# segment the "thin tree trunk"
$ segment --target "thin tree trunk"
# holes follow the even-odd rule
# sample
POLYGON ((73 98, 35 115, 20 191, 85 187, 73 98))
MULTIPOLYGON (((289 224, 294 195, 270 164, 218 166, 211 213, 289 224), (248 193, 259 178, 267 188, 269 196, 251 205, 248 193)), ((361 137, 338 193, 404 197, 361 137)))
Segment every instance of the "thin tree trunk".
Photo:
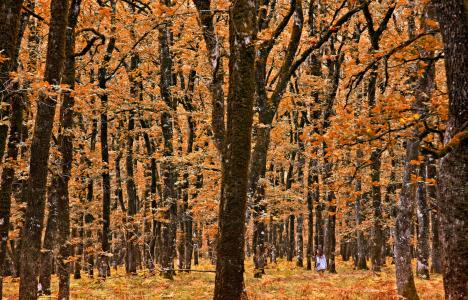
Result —
POLYGON ((99 276, 102 278, 106 278, 109 274, 108 259, 110 252, 109 236, 110 232, 110 214, 111 190, 110 181, 109 158, 108 133, 108 117, 107 113, 108 95, 106 84, 108 80, 107 75, 107 65, 110 61, 114 50, 116 41, 115 36, 115 23, 116 5, 115 0, 111 0, 111 36, 107 46, 103 61, 98 71, 98 87, 104 91, 100 95, 101 106, 100 123, 101 160, 103 164, 101 176, 102 178, 102 214, 101 253, 99 259, 99 276))
MULTIPOLYGON (((125 163, 127 176, 126 179, 127 194, 128 198, 127 221, 127 234, 126 257, 126 272, 130 274, 136 274, 137 270, 137 258, 138 254, 137 235, 137 231, 136 224, 134 224, 134 217, 137 212, 137 190, 134 177, 134 158, 133 154, 134 140, 135 118, 136 118, 135 114, 132 110, 129 115, 127 131, 127 153, 125 163)), ((139 56, 136 54, 132 54, 131 59, 129 79, 131 83, 130 94, 135 99, 139 98, 140 90, 139 84, 134 77, 139 76, 134 74, 136 72, 140 62, 139 56)))
MULTIPOLYGON (((60 112, 60 121, 61 131, 58 138, 61 157, 60 163, 61 169, 61 173, 58 177, 57 188, 57 245, 59 249, 58 253, 57 262, 59 281, 58 299, 62 299, 66 300, 70 298, 70 264, 67 262, 71 253, 71 245, 69 240, 70 230, 70 214, 68 185, 71 175, 73 156, 73 138, 71 132, 73 128, 73 112, 74 98, 70 91, 64 93, 63 101, 60 112)), ((68 20, 66 44, 65 55, 66 53, 65 65, 63 77, 63 83, 68 85, 72 91, 75 85, 75 29, 80 11, 81 0, 72 0, 68 20)))
POLYGON ((297 219, 297 231, 296 229, 297 236, 296 241, 297 239, 297 246, 296 255, 297 259, 296 264, 299 267, 303 267, 303 215, 301 214, 300 213, 297 219))
POLYGON ((176 103, 171 94, 170 88, 173 86, 172 60, 170 51, 171 33, 169 27, 165 27, 160 30, 159 37, 161 67, 160 86, 161 96, 170 110, 161 112, 161 123, 164 141, 164 149, 163 154, 167 160, 161 163, 162 175, 162 179, 164 184, 162 204, 164 208, 163 218, 167 221, 161 224, 162 243, 161 256, 161 264, 162 274, 165 278, 172 279, 174 273, 173 260, 175 256, 177 203, 177 191, 175 185, 177 177, 175 166, 171 159, 174 153, 172 141, 173 135, 173 122, 171 112, 176 111, 176 103))
POLYGON ((288 248, 287 257, 287 261, 293 261, 293 259, 295 252, 296 245, 295 236, 295 218, 294 214, 290 214, 288 218, 289 218, 289 226, 287 230, 289 231, 288 237, 289 237, 287 250, 288 248))
POLYGON ((442 273, 442 262, 440 241, 439 232, 440 227, 439 220, 439 204, 437 188, 438 186, 436 182, 433 181, 438 178, 437 173, 437 169, 434 158, 429 158, 427 169, 427 181, 429 182, 426 186, 428 199, 429 203, 431 223, 431 240, 432 244, 431 251, 431 272, 436 273, 442 273))
MULTIPOLYGON (((314 161, 312 158, 309 163, 308 186, 307 198, 308 220, 308 224, 307 231, 308 235, 307 248, 307 265, 306 270, 312 270, 312 261, 315 256, 314 253, 313 240, 314 239, 313 232, 313 226, 314 228, 313 215, 314 211, 313 210, 316 194, 318 191, 318 186, 315 185, 315 178, 316 174, 315 168, 314 161)), ((318 180, 318 175, 316 179, 318 180)))
POLYGON ((418 179, 416 199, 417 204, 416 213, 418 222, 417 245, 417 259, 416 274, 421 278, 425 279, 429 279, 429 250, 430 252, 429 243, 429 211, 426 196, 426 161, 420 163, 419 170, 419 175, 418 179))
POLYGON ((417 176, 416 167, 412 161, 416 161, 418 158, 419 137, 407 138, 406 145, 406 158, 404 172, 402 189, 399 200, 397 204, 397 210, 395 234, 395 255, 396 277, 398 294, 409 300, 419 300, 414 281, 411 262, 412 258, 411 249, 411 236, 412 218, 414 207, 414 202, 416 191, 416 185, 412 178, 417 176))
MULTIPOLYGON (((363 199, 362 192, 362 187, 361 178, 357 178, 355 185, 355 190, 358 194, 355 201, 355 208, 356 232, 356 243, 357 241, 356 247, 357 253, 356 268, 359 270, 368 270, 367 266, 365 248, 365 244, 363 231, 360 227, 362 223, 362 205, 361 200, 363 199)), ((360 157, 362 157, 362 151, 358 149, 356 154, 358 162, 360 157)))

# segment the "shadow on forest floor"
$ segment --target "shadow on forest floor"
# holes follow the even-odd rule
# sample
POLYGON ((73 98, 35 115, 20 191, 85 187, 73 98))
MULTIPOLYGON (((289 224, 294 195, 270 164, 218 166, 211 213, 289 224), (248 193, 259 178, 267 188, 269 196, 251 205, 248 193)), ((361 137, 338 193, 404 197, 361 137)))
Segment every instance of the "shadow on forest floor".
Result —
MULTIPOLYGON (((262 299, 377 299, 381 300, 390 299, 397 299, 395 280, 394 266, 388 264, 378 276, 370 271, 354 271, 351 262, 343 262, 337 259, 337 274, 326 273, 322 278, 315 272, 296 267, 294 262, 281 261, 277 264, 268 264, 266 274, 260 279, 253 278, 251 259, 246 262, 246 284, 249 300, 262 299)), ((144 271, 140 272, 137 276, 126 276, 123 268, 113 272, 112 277, 103 282, 95 278, 89 278, 84 275, 83 279, 71 281, 71 299, 114 299, 211 299, 214 285, 215 274, 195 272, 178 274, 173 281, 166 280, 158 276, 151 275, 144 271)), ((431 274, 431 280, 416 279, 417 290, 421 299, 443 299, 443 287, 441 275, 431 274)), ((18 299, 18 280, 6 277, 4 281, 4 297, 9 300, 18 299)), ((207 261, 202 261, 201 265, 194 267, 199 270, 212 270, 216 268, 207 261)), ((52 290, 56 293, 58 287, 57 279, 53 278, 52 290)), ((55 297, 42 297, 39 299, 55 299, 55 297)))

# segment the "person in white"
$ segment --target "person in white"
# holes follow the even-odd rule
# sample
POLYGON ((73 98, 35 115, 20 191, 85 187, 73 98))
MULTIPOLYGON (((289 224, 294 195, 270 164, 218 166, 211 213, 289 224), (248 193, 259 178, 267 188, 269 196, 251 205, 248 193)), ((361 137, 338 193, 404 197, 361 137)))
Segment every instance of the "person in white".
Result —
POLYGON ((327 264, 326 257, 323 253, 322 249, 320 247, 317 251, 316 255, 315 260, 316 271, 321 275, 323 275, 327 267, 327 264))

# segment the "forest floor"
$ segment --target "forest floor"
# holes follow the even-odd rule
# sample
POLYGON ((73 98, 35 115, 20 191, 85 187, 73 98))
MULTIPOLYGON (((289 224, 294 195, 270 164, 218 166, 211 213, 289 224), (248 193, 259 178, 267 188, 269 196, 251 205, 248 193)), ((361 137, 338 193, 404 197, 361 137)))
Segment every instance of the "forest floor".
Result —
MULTIPOLYGON (((390 299, 398 299, 396 291, 394 266, 389 264, 377 275, 370 271, 359 271, 353 270, 351 262, 344 262, 337 259, 337 274, 326 273, 321 277, 315 272, 296 267, 295 263, 282 261, 276 264, 268 264, 265 275, 260 279, 253 278, 251 259, 246 262, 246 284, 248 296, 250 300, 263 299, 377 299, 381 300, 390 299)), ((105 300, 136 299, 211 299, 214 286, 215 274, 198 272, 177 274, 173 281, 166 280, 159 276, 151 275, 143 271, 136 276, 126 276, 123 268, 113 272, 113 276, 102 282, 96 278, 88 278, 85 274, 81 280, 71 279, 71 299, 100 299, 105 300)), ((443 291, 442 276, 431 273, 431 280, 416 279, 416 286, 421 299, 443 299, 443 291)), ((4 298, 9 300, 18 299, 18 280, 7 277, 4 281, 4 298)), ((195 266, 195 270, 213 270, 214 266, 203 260, 200 265, 195 266)), ((57 292, 57 279, 53 278, 53 291, 57 292)), ((56 297, 42 297, 39 299, 56 299, 56 297)))

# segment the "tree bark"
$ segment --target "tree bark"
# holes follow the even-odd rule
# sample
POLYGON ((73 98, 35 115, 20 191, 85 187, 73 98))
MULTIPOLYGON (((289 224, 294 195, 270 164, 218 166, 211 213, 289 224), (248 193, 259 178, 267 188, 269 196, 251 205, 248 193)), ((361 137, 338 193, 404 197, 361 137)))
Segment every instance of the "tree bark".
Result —
POLYGON ((303 215, 301 214, 300 213, 297 219, 297 231, 296 229, 297 236, 296 241, 297 239, 297 246, 296 255, 297 259, 296 264, 299 267, 303 267, 303 215))
POLYGON ((112 57, 112 54, 115 49, 116 38, 115 37, 115 24, 116 4, 115 0, 111 0, 110 3, 112 11, 111 14, 111 34, 102 63, 98 71, 98 86, 103 92, 99 95, 101 103, 100 122, 101 161, 103 165, 101 174, 102 180, 102 221, 101 244, 101 252, 99 256, 99 276, 102 278, 107 278, 109 269, 108 260, 110 252, 109 236, 110 232, 110 213, 111 191, 110 180, 109 157, 108 128, 108 117, 107 113, 108 95, 107 87, 108 75, 107 65, 110 61, 112 57))
MULTIPOLYGON (((18 35, 20 28, 21 11, 23 0, 5 0, 0 5, 0 46, 1 56, 8 60, 0 64, 0 86, 5 87, 9 87, 10 73, 16 68, 17 64, 16 62, 19 45, 18 42, 18 35)), ((10 109, 4 108, 3 105, 0 109, 0 162, 4 161, 3 160, 9 127, 6 123, 10 114, 10 109)), ((5 103, 8 107, 10 100, 8 100, 8 96, 11 92, 8 88, 6 89, 2 88, 0 95, 0 103, 5 103)))
POLYGON ((211 81, 209 86, 212 100, 212 128, 215 145, 221 155, 222 154, 225 135, 225 106, 223 85, 224 83, 224 72, 222 56, 221 44, 215 30, 214 19, 214 15, 211 11, 211 0, 193 0, 198 12, 204 39, 209 55, 209 61, 211 69, 211 81))
POLYGON ((229 32, 230 55, 229 64, 229 87, 227 103, 227 124, 223 154, 220 210, 219 217, 219 232, 214 299, 235 300, 246 298, 243 275, 244 271, 244 251, 245 217, 248 183, 248 176, 251 147, 251 136, 253 116, 253 108, 255 93, 255 62, 256 52, 255 48, 256 32, 255 0, 240 0, 232 3, 230 9, 229 32))
MULTIPOLYGON (((59 144, 61 173, 58 177, 57 192, 57 211, 58 215, 57 228, 57 245, 59 249, 57 260, 59 283, 58 299, 62 299, 66 300, 70 298, 70 264, 67 262, 71 253, 72 247, 69 240, 70 232, 70 210, 68 185, 71 175, 73 156, 73 138, 72 134, 73 126, 73 112, 74 98, 69 90, 64 93, 63 102, 60 111, 60 121, 61 131, 58 138, 59 144)), ((75 86, 75 30, 80 12, 81 0, 72 0, 69 11, 65 52, 66 56, 63 78, 63 83, 68 85, 69 89, 73 90, 75 86)))
MULTIPOLYGON (((50 142, 57 99, 55 95, 49 94, 45 91, 40 91, 34 133, 31 148, 31 155, 29 167, 30 171, 27 192, 28 205, 27 206, 22 241, 21 258, 20 299, 37 299, 37 269, 35 265, 39 257, 45 205, 45 199, 50 142)), ((52 0, 51 5, 51 19, 49 27, 49 32, 45 75, 43 80, 53 86, 60 85, 65 57, 66 32, 69 4, 67 0, 52 0)))
MULTIPOLYGON (((438 213, 439 209, 438 188, 438 184, 434 182, 429 182, 426 186, 427 194, 429 205, 430 210, 431 226, 431 264, 431 272, 436 273, 442 273, 442 262, 440 241, 439 232, 440 227, 439 220, 439 215, 438 213)), ((427 181, 437 180, 437 169, 434 158, 429 158, 427 168, 427 181)))
POLYGON ((312 270, 312 262, 315 256, 314 253, 314 234, 313 236, 314 228, 313 230, 314 225, 313 216, 314 212, 313 207, 319 192, 318 188, 318 176, 315 169, 316 167, 316 161, 310 158, 309 165, 308 183, 307 196, 308 222, 308 226, 307 230, 308 234, 307 249, 307 263, 306 270, 312 270))
POLYGON ((397 204, 397 210, 395 234, 395 255, 396 277, 398 294, 403 297, 410 300, 419 300, 414 281, 411 262, 412 258, 411 249, 411 235, 412 219, 414 207, 414 202, 416 190, 416 185, 413 178, 417 176, 415 162, 418 158, 419 137, 413 137, 406 140, 406 158, 404 171, 403 184, 399 200, 397 204))
MULTIPOLYGON (((355 211, 356 233, 356 253, 357 251, 356 260, 356 269, 361 270, 368 270, 366 258, 365 243, 364 237, 363 230, 360 228, 363 220, 362 211, 362 202, 363 198, 362 191, 362 183, 360 178, 357 178, 355 184, 355 190, 358 194, 355 201, 355 211)), ((363 155, 362 150, 358 149, 356 153, 356 158, 358 166, 359 165, 363 155)))
MULTIPOLYGON (((130 274, 136 274, 137 270, 137 258, 138 254, 137 235, 137 231, 136 224, 134 224, 134 217, 137 212, 137 190, 134 177, 134 158, 133 154, 135 121, 135 112, 131 111, 129 115, 127 130, 127 150, 125 162, 127 176, 126 179, 127 194, 128 198, 127 221, 127 228, 126 263, 126 272, 130 274)), ((139 76, 134 74, 141 63, 138 54, 132 54, 129 72, 129 80, 131 83, 130 94, 133 99, 137 99, 140 95, 140 87, 135 78, 139 76)))
POLYGON ((162 242, 161 257, 161 264, 162 274, 165 278, 172 279, 174 272, 174 264, 177 223, 176 224, 177 210, 177 191, 175 185, 178 177, 176 172, 174 163, 172 160, 174 153, 172 140, 173 136, 173 123, 172 112, 175 112, 177 103, 171 95, 170 87, 174 85, 172 67, 173 63, 170 51, 171 33, 169 27, 163 27, 159 33, 160 57, 161 62, 160 89, 162 99, 170 110, 161 112, 161 123, 164 142, 163 156, 167 159, 161 165, 162 172, 163 190, 162 205, 164 209, 163 216, 165 221, 161 225, 162 242))
POLYGON ((417 259, 416 274, 421 278, 425 279, 429 279, 429 250, 430 252, 429 243, 429 210, 426 197, 426 161, 422 162, 419 168, 419 174, 417 188, 416 200, 417 204, 416 213, 418 222, 417 245, 417 259))
POLYGON ((17 83, 10 87, 9 81, 9 72, 13 71, 17 64, 13 61, 14 53, 18 52, 19 45, 14 38, 18 35, 19 29, 19 20, 22 3, 24 1, 5 1, 0 6, 0 50, 3 55, 11 59, 0 64, 0 87, 9 87, 0 93, 0 104, 7 103, 11 105, 10 125, 8 138, 7 140, 8 125, 3 124, 4 119, 7 119, 9 114, 8 110, 0 109, 0 163, 2 166, 2 173, 0 187, 0 229, 0 299, 3 294, 3 278, 8 237, 8 233, 10 226, 10 217, 12 186, 15 175, 15 164, 18 158, 19 146, 21 139, 23 120, 23 98, 21 94, 13 90, 18 90, 19 87, 17 83), (4 163, 3 159, 5 148, 5 143, 7 143, 7 153, 4 163))
POLYGON ((446 299, 465 299, 468 294, 467 290, 468 274, 468 260, 465 256, 468 252, 468 224, 466 219, 468 202, 467 192, 468 188, 468 142, 467 138, 461 139, 462 134, 466 137, 468 117, 467 107, 468 89, 468 50, 465 43, 468 39, 468 8, 465 1, 457 0, 450 0, 444 1, 434 0, 436 7, 436 15, 439 22, 444 43, 445 65, 449 98, 449 118, 447 123, 444 141, 445 145, 451 144, 451 151, 440 160, 440 202, 441 242, 444 260, 443 267, 445 294, 446 299))
POLYGON ((54 259, 54 250, 57 240, 58 204, 58 199, 57 190, 58 182, 57 175, 55 175, 52 180, 47 192, 48 210, 47 222, 44 237, 40 258, 40 265, 39 282, 40 286, 39 290, 46 295, 51 295, 51 274, 53 273, 54 265, 53 263, 54 259))

